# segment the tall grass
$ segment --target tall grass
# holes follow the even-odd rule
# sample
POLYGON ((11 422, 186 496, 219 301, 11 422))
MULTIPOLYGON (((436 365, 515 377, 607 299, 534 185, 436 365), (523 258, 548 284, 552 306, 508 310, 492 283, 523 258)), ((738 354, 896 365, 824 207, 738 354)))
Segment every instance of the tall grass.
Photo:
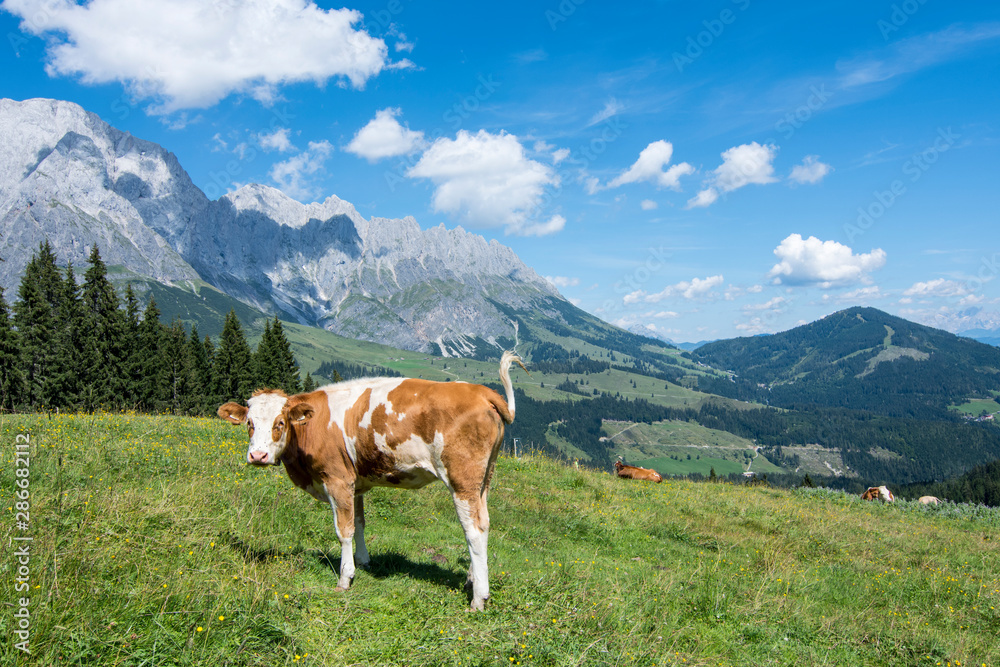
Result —
POLYGON ((929 509, 905 503, 887 507, 831 492, 782 490, 680 481, 651 485, 563 466, 545 458, 500 458, 491 496, 491 599, 483 613, 467 613, 468 597, 462 589, 469 559, 450 499, 441 484, 413 492, 376 489, 366 498, 371 569, 359 571, 351 591, 334 593, 339 552, 329 509, 293 487, 281 468, 262 470, 245 467, 245 432, 214 420, 122 415, 0 417, 0 509, 5 510, 0 657, 1 664, 96 665, 1000 665, 1000 520, 995 510, 929 509), (13 536, 14 440, 17 433, 31 433, 31 657, 14 648, 13 536))

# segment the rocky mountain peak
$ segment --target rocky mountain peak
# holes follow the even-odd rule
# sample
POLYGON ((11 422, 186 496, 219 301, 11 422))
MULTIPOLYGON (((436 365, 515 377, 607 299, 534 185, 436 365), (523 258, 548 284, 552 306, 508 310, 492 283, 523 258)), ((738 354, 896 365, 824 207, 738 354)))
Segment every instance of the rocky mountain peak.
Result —
POLYGON ((350 336, 410 348, 462 353, 514 333, 508 309, 529 311, 563 301, 556 290, 518 258, 510 248, 461 229, 440 225, 424 231, 413 217, 364 219, 352 204, 335 196, 306 205, 267 185, 251 184, 211 201, 195 186, 174 155, 162 147, 116 129, 74 103, 39 99, 20 102, 0 99, 0 255, 0 286, 15 289, 28 259, 46 237, 52 243, 60 261, 83 265, 93 244, 99 244, 106 263, 164 283, 179 284, 199 278, 251 306, 350 336))

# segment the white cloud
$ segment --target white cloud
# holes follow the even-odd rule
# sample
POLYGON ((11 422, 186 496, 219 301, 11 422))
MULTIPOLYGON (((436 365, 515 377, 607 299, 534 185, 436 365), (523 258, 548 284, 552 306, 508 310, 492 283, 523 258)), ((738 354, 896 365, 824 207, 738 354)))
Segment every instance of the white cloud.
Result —
POLYGON ((593 116, 588 122, 588 126, 594 125, 599 123, 621 113, 625 107, 614 98, 610 98, 606 103, 604 108, 593 116))
POLYGON ((295 149, 290 140, 290 130, 287 128, 279 128, 269 135, 259 135, 258 140, 262 148, 266 150, 276 150, 280 152, 288 152, 295 149))
POLYGON ((735 329, 749 335, 756 335, 764 333, 770 333, 773 331, 773 327, 765 323, 761 317, 751 317, 748 321, 735 323, 735 329))
MULTIPOLYGON (((844 89, 884 82, 964 55, 983 42, 988 42, 1000 38, 1000 23, 993 21, 974 25, 956 24, 935 32, 927 33, 892 41, 889 48, 848 60, 839 61, 835 66, 842 74, 838 85, 844 89)), ((887 41, 894 31, 888 22, 882 21, 878 27, 887 41)))
POLYGON ((837 299, 842 302, 856 303, 863 302, 867 302, 878 299, 885 298, 878 286, 873 285, 856 289, 838 296, 837 299))
POLYGON ((345 150, 373 162, 384 158, 405 155, 427 147, 423 132, 413 131, 402 126, 396 118, 402 111, 398 108, 386 108, 376 112, 376 116, 357 132, 345 150))
POLYGON ((562 288, 575 286, 579 285, 580 281, 579 278, 566 277, 560 276, 545 276, 545 279, 557 288, 562 288))
POLYGON ((775 182, 773 163, 777 153, 778 147, 772 144, 761 145, 754 142, 730 148, 722 153, 723 163, 713 171, 713 175, 707 186, 688 202, 688 208, 705 207, 715 202, 721 193, 726 193, 751 184, 766 184, 775 182))
POLYGON ((386 68, 411 66, 409 62, 389 63, 385 42, 353 27, 364 19, 361 12, 347 9, 322 9, 310 0, 246 0, 226 2, 205 2, 201 0, 91 0, 85 4, 63 0, 5 0, 3 9, 24 19, 20 29, 46 39, 48 75, 77 77, 85 84, 123 83, 136 97, 155 101, 150 113, 170 113, 181 109, 210 107, 231 93, 248 93, 266 103, 275 99, 277 86, 299 81, 324 85, 331 79, 358 89, 386 68))
POLYGON ((801 165, 796 165, 792 170, 789 177, 792 181, 801 184, 815 184, 822 180, 832 169, 831 165, 819 161, 818 156, 811 155, 806 157, 801 165))
POLYGON ((664 299, 679 296, 689 300, 714 297, 713 289, 723 283, 723 275, 716 275, 703 279, 695 277, 690 281, 684 281, 668 286, 659 293, 649 294, 642 290, 636 291, 624 296, 624 304, 644 302, 649 303, 657 303, 664 299))
POLYGON ((646 199, 641 201, 640 205, 641 209, 645 211, 652 210, 656 210, 658 207, 658 203, 652 200, 646 199))
POLYGON ((630 168, 608 183, 607 188, 615 188, 625 184, 643 181, 649 181, 660 187, 664 187, 676 190, 680 189, 679 181, 680 177, 694 173, 694 167, 684 161, 665 170, 664 167, 671 161, 673 149, 672 143, 662 140, 651 143, 641 151, 638 159, 630 168))
POLYGON ((228 151, 228 145, 226 141, 222 138, 220 133, 217 133, 211 138, 214 143, 211 149, 212 152, 228 151))
POLYGON ((532 214, 541 203, 545 187, 558 185, 559 177, 550 167, 528 158, 516 136, 502 132, 496 135, 481 129, 476 135, 461 129, 455 139, 441 138, 435 141, 407 173, 410 178, 428 178, 437 185, 433 197, 433 210, 446 213, 474 227, 504 226, 507 233, 528 236, 546 235, 561 230, 565 225, 565 217, 554 215, 546 221, 532 220, 532 214))
POLYGON ((303 201, 312 198, 317 194, 307 178, 320 170, 334 150, 334 146, 325 140, 320 142, 310 142, 308 149, 282 162, 274 164, 269 173, 270 177, 284 193, 293 198, 303 201))
POLYGON ((568 158, 571 152, 568 148, 563 148, 557 150, 552 153, 553 163, 556 164, 568 158))
POLYGON ((812 236, 807 239, 796 233, 785 238, 773 252, 780 260, 768 273, 768 278, 773 278, 775 284, 801 285, 814 284, 824 288, 870 280, 869 273, 882 267, 886 260, 886 253, 881 249, 875 249, 867 254, 855 254, 851 248, 835 241, 824 241, 812 236))
POLYGON ((750 304, 743 306, 743 309, 748 312, 759 311, 779 311, 781 307, 789 303, 788 299, 782 296, 777 296, 764 303, 756 304, 750 304))
POLYGON ((925 282, 917 282, 903 292, 904 297, 917 298, 943 298, 962 297, 969 294, 969 290, 965 283, 941 278, 925 282))

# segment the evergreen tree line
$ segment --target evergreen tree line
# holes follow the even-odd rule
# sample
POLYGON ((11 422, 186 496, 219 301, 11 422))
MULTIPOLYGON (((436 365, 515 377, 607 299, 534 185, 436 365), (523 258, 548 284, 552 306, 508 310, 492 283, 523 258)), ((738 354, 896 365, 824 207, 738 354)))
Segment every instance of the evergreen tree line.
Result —
MULTIPOLYGON (((507 428, 507 436, 533 442, 536 448, 558 458, 563 455, 547 439, 546 435, 553 424, 557 434, 592 457, 589 466, 606 470, 614 461, 613 444, 603 440, 602 421, 607 419, 648 423, 664 420, 690 421, 712 429, 723 430, 756 442, 763 447, 768 458, 787 458, 781 448, 792 444, 816 443, 826 447, 839 449, 844 461, 860 478, 829 478, 823 485, 850 491, 877 483, 905 484, 921 480, 950 478, 986 461, 1000 458, 1000 429, 987 425, 894 418, 848 410, 779 411, 767 409, 736 410, 720 403, 705 402, 698 409, 662 407, 643 399, 624 399, 606 393, 587 401, 536 401, 516 389, 517 420, 507 428), (881 448, 896 455, 883 458, 871 453, 881 448)), ((776 485, 797 486, 803 477, 789 474, 786 479, 780 475, 773 475, 776 485)))
POLYGON ((209 337, 201 338, 194 324, 189 333, 179 318, 166 325, 152 297, 143 310, 130 284, 120 299, 109 279, 97 245, 92 248, 81 285, 71 263, 61 272, 51 245, 45 240, 27 266, 14 303, 9 307, 0 289, 0 411, 128 409, 196 415, 213 414, 218 405, 228 400, 246 400, 256 388, 265 386, 294 393, 311 388, 312 380, 308 375, 304 386, 279 319, 267 322, 261 343, 252 352, 234 310, 229 313, 217 348, 209 337))

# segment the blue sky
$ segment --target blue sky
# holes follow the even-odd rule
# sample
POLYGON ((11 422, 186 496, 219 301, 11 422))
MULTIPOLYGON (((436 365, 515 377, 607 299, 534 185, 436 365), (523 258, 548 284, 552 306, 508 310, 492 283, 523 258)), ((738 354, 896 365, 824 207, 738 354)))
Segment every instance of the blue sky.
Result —
POLYGON ((363 216, 415 217, 422 227, 458 225, 508 245, 577 305, 619 325, 644 324, 679 342, 779 331, 853 305, 867 305, 952 331, 1000 327, 1000 169, 1000 4, 963 1, 799 3, 743 0, 613 3, 584 0, 476 5, 395 0, 341 6, 294 0, 3 0, 0 97, 49 97, 75 101, 111 124, 173 150, 198 186, 214 198, 251 181, 273 185, 304 202, 335 195, 353 203, 363 216))

